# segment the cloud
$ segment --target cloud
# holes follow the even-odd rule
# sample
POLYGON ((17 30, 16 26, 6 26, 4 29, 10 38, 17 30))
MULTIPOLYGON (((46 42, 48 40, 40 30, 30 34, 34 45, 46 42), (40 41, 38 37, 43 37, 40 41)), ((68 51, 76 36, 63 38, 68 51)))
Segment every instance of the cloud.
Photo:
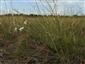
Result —
POLYGON ((82 0, 74 0, 76 1, 72 0, 58 0, 58 8, 57 9, 60 14, 67 14, 68 15, 73 14, 71 15, 76 14, 83 14, 84 6, 83 8, 84 3, 83 3, 85 0, 84 1, 82 0))

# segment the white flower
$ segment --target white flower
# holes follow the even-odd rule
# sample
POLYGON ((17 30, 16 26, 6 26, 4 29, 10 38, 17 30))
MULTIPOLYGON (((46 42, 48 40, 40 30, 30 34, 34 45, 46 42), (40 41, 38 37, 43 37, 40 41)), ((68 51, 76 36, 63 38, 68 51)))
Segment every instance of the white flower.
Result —
POLYGON ((24 22, 25 26, 27 24, 27 20, 25 20, 24 22))
POLYGON ((14 30, 17 31, 18 29, 19 28, 15 27, 14 30))
POLYGON ((20 26, 19 31, 22 31, 24 28, 25 27, 21 27, 20 26))

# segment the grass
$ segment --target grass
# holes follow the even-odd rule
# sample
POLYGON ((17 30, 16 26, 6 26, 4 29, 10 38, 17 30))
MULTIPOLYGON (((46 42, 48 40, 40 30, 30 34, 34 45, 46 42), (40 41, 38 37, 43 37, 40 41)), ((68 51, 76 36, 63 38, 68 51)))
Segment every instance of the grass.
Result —
MULTIPOLYGON (((30 16, 19 15, 21 16, 0 16, 0 40, 5 41, 7 42, 3 42, 4 44, 4 46, 0 48, 3 48, 7 50, 9 53, 10 51, 10 56, 15 57, 13 58, 17 57, 24 56, 28 57, 26 56, 32 56, 29 54, 33 54, 34 49, 30 49, 30 44, 33 43, 32 45, 34 44, 38 44, 38 46, 36 47, 42 46, 40 47, 44 47, 46 46, 50 51, 54 53, 55 57, 56 58, 55 63, 50 63, 53 64, 84 64, 85 62, 85 18, 84 16, 80 17, 82 16, 72 17, 73 16, 69 17, 62 16, 60 17, 42 16, 38 17, 40 16, 28 17, 30 16), (22 28, 23 27, 25 28, 22 28)), ((2 44, 1 41, 0 43, 2 44)))

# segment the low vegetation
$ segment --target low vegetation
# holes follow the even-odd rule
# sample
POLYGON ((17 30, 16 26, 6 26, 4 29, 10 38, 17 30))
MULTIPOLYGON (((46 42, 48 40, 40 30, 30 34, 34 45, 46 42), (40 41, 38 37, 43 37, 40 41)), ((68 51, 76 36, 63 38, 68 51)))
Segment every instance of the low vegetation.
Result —
POLYGON ((20 62, 23 61, 27 60, 28 64, 39 64, 37 63, 44 64, 85 64, 85 17, 83 16, 51 16, 33 16, 15 15, 13 16, 9 15, 7 16, 3 15, 5 16, 0 16, 0 48, 1 50, 5 50, 8 55, 7 54, 7 58, 16 59, 18 60, 16 61, 21 61, 18 63, 22 64, 20 62))

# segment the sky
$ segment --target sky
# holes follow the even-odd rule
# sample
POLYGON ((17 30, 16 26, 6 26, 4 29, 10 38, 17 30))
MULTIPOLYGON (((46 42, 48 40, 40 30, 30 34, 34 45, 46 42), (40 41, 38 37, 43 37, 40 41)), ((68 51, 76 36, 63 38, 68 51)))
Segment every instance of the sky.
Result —
POLYGON ((46 0, 41 0, 41 3, 40 0, 0 0, 0 14, 13 13, 18 13, 15 11, 21 12, 19 13, 30 14, 49 14, 53 12, 55 13, 53 14, 67 15, 76 15, 74 14, 81 15, 85 15, 85 0, 54 0, 57 2, 53 3, 52 0, 48 0, 48 2, 44 1, 46 0))

